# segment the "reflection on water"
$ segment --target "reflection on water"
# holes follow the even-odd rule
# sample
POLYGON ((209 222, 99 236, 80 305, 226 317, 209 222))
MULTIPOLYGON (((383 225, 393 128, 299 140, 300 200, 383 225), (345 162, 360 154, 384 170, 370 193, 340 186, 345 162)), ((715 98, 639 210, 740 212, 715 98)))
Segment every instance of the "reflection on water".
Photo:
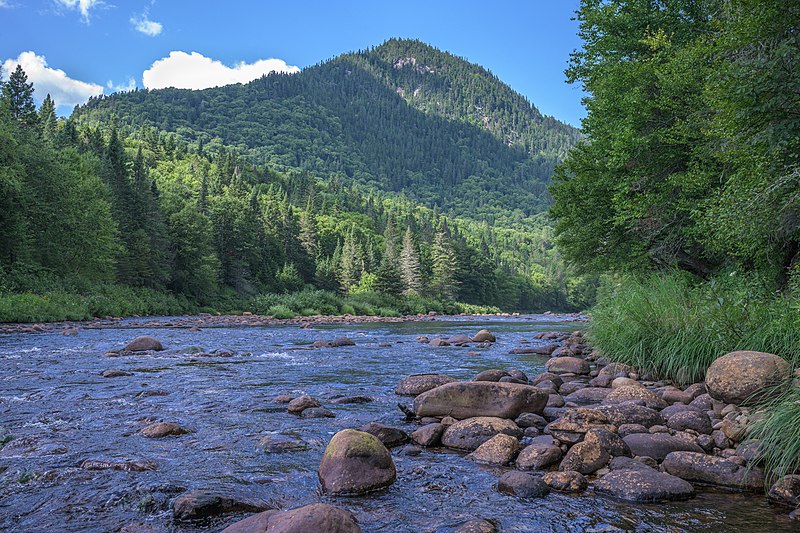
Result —
POLYGON ((276 507, 288 508, 323 500, 352 510, 365 531, 447 531, 469 518, 495 519, 505 531, 598 531, 612 527, 643 531, 778 531, 791 529, 786 509, 769 507, 762 496, 704 492, 689 502, 655 505, 633 505, 587 494, 576 496, 552 494, 542 500, 523 501, 499 494, 492 488, 502 469, 480 467, 454 452, 426 450, 415 458, 394 451, 399 480, 387 491, 359 498, 329 498, 319 495, 316 469, 326 444, 335 431, 378 421, 413 430, 395 404, 410 401, 392 394, 397 381, 411 373, 442 372, 464 380, 487 368, 519 368, 531 376, 543 369, 542 357, 508 355, 510 350, 540 331, 576 329, 575 323, 560 323, 546 316, 488 319, 443 319, 432 322, 338 325, 306 330, 295 327, 208 328, 195 333, 185 329, 84 329, 75 337, 50 333, 0 335, 0 424, 15 437, 0 452, 0 531, 116 531, 128 524, 147 524, 156 531, 215 531, 243 516, 231 516, 189 524, 172 522, 169 504, 183 490, 209 490, 265 501, 276 507), (473 333, 487 325, 498 335, 498 342, 490 349, 475 349, 479 356, 467 356, 467 348, 432 348, 415 342, 416 335, 473 333), (335 419, 299 419, 271 400, 278 394, 313 394, 337 414, 335 419), (109 358, 103 354, 144 333, 159 338, 168 350, 157 354, 109 358), (159 469, 147 472, 79 469, 84 459, 156 461, 159 469), (150 421, 174 421, 194 432, 178 438, 146 439, 135 433, 150 421), (312 342, 344 335, 354 338, 357 346, 314 350, 297 349, 312 342), (305 444, 285 453, 265 453, 257 445, 266 436, 305 444), (337 395, 367 395, 376 401, 362 404, 335 404, 328 400, 337 395), (112 368, 134 373, 130 377, 102 378, 101 371, 112 368), (209 351, 232 352, 232 357, 199 356, 209 351))

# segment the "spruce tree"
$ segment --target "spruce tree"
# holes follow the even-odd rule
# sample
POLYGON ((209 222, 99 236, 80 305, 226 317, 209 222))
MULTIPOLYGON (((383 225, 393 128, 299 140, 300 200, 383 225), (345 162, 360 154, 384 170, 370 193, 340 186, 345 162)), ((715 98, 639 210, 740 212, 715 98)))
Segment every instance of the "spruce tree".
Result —
POLYGON ((48 93, 40 108, 38 120, 40 129, 44 139, 51 141, 55 139, 57 131, 57 120, 55 110, 55 104, 49 93, 48 93))
POLYGON ((10 75, 9 80, 2 86, 3 96, 3 106, 11 116, 26 125, 32 125, 36 123, 37 117, 33 96, 34 91, 33 84, 27 81, 27 76, 19 63, 14 72, 10 75))
POLYGON ((456 274, 458 269, 456 258, 450 239, 449 231, 446 222, 443 218, 434 237, 431 249, 432 272, 431 289, 435 296, 445 301, 451 301, 455 299, 457 288, 456 274))
POLYGON ((421 271, 419 254, 414 243, 410 227, 406 231, 403 240, 403 245, 400 257, 400 270, 404 294, 420 294, 422 290, 421 271))

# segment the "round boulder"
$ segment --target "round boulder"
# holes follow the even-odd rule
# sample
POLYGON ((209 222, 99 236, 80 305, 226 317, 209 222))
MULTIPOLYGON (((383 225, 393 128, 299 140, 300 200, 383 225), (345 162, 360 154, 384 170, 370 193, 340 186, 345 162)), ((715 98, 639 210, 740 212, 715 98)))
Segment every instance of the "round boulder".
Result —
POLYGON ((152 351, 160 351, 164 350, 162 344, 155 338, 148 336, 141 336, 136 338, 122 349, 127 352, 152 351))
POLYGON ((476 449, 482 444, 498 434, 505 434, 517 438, 521 438, 523 434, 522 430, 511 420, 494 417, 473 417, 455 423, 446 428, 441 440, 443 445, 450 448, 472 451, 476 449))
POLYGON ((496 336, 486 329, 482 329, 474 336, 472 340, 479 343, 484 342, 496 342, 496 336))
POLYGON ((744 351, 735 351, 727 354, 715 360, 707 370, 705 383, 711 396, 718 400, 739 405, 746 403, 755 393, 790 378, 791 370, 789 363, 777 355, 762 352, 744 351))
POLYGON ((496 435, 481 445, 467 457, 477 463, 495 466, 500 466, 505 465, 513 461, 519 451, 519 441, 513 437, 502 433, 496 435))
POLYGON ((557 374, 570 373, 581 375, 589 374, 590 370, 589 364, 585 360, 575 357, 566 356, 564 357, 556 357, 549 360, 545 363, 545 367, 548 372, 552 372, 557 374))
POLYGON ((335 434, 326 448, 318 469, 318 475, 324 492, 336 495, 360 494, 390 486, 396 480, 396 469, 390 453, 377 437, 368 433, 349 429, 345 429, 335 434))
POLYGON ((538 498, 546 496, 549 492, 549 488, 546 483, 539 478, 527 473, 516 471, 512 471, 504 474, 499 478, 497 486, 498 491, 504 493, 514 495, 523 498, 538 498))

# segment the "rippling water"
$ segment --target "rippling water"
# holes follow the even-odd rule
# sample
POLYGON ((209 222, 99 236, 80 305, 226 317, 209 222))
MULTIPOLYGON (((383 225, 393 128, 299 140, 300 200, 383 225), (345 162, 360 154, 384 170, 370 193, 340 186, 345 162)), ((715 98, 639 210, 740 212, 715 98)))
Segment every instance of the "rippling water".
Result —
POLYGON ((208 490, 266 502, 287 509, 322 500, 354 511, 364 531, 446 531, 466 520, 478 517, 496 520, 504 531, 600 531, 612 528, 643 531, 791 531, 786 509, 768 506, 763 496, 704 492, 690 502, 635 506, 587 493, 575 496, 552 493, 542 500, 524 501, 498 493, 492 488, 502 469, 477 466, 457 453, 436 449, 411 458, 394 451, 399 479, 388 491, 357 498, 327 498, 319 493, 316 469, 328 440, 336 431, 378 421, 412 430, 395 404, 411 400, 393 395, 398 381, 410 373, 441 372, 464 380, 487 368, 521 369, 531 377, 544 368, 540 357, 508 355, 509 350, 540 331, 573 330, 577 325, 539 316, 499 319, 442 319, 432 322, 338 325, 306 330, 295 327, 207 328, 195 333, 185 329, 124 328, 84 329, 76 337, 50 333, 0 335, 0 422, 15 438, 0 450, 0 531, 116 531, 129 524, 149 525, 154 531, 217 531, 245 515, 234 515, 193 523, 173 522, 169 505, 174 496, 186 490, 208 490), (434 348, 416 343, 415 336, 473 333, 486 326, 498 335, 498 343, 469 357, 465 348, 434 348), (288 414, 284 406, 271 401, 277 394, 312 394, 337 414, 335 419, 301 419, 288 414), (156 461, 158 469, 150 472, 90 471, 78 468, 83 459, 156 461), (158 338, 168 350, 157 354, 109 358, 103 353, 120 348, 135 336, 147 334, 158 338), (194 431, 178 438, 146 439, 135 433, 150 421, 174 421, 194 431), (301 439, 310 445, 306 451, 266 454, 257 445, 266 435, 301 439), (311 342, 347 335, 356 341, 356 347, 297 350, 311 342), (325 401, 338 394, 373 396, 373 403, 340 405, 325 401), (134 372, 133 377, 103 378, 99 373, 111 368, 134 372), (196 353, 219 350, 231 352, 232 357, 197 357, 196 353), (170 393, 159 397, 136 394, 158 388, 170 393))

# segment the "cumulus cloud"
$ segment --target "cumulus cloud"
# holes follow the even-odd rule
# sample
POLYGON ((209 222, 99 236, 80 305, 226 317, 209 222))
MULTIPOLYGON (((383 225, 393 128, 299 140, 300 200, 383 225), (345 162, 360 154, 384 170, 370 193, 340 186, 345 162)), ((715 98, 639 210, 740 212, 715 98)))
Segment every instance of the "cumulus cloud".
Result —
POLYGON ((153 37, 161 34, 163 27, 161 23, 150 20, 147 11, 145 13, 139 16, 132 17, 130 20, 131 23, 137 31, 146 35, 153 37))
POLYGON ((49 92, 57 106, 73 106, 84 103, 92 96, 102 94, 104 88, 99 85, 85 82, 71 78, 62 70, 48 67, 46 59, 32 51, 22 52, 16 59, 7 59, 2 64, 4 75, 6 79, 20 64, 27 75, 28 81, 34 83, 34 98, 41 102, 49 92))
POLYGON ((90 10, 96 6, 102 5, 102 0, 54 0, 56 4, 72 10, 78 10, 81 14, 83 21, 88 23, 90 10))
POLYGON ((143 74, 143 86, 149 89, 154 89, 170 87, 190 89, 201 89, 237 83, 245 83, 251 81, 271 72, 295 73, 300 71, 299 67, 289 65, 283 60, 274 58, 257 60, 253 63, 247 63, 241 62, 231 67, 196 52, 188 53, 181 51, 171 51, 169 56, 155 61, 143 74))

